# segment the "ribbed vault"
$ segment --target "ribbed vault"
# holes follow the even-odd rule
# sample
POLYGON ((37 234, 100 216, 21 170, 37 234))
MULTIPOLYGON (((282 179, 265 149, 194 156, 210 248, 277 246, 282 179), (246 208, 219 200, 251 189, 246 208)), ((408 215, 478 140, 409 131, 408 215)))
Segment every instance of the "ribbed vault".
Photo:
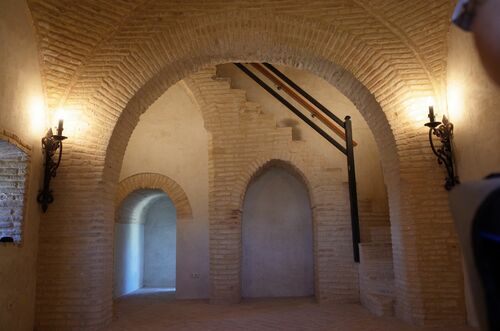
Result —
POLYGON ((212 16, 231 11, 259 16, 265 14, 272 16, 289 15, 301 25, 308 24, 308 20, 336 26, 336 29, 347 31, 368 46, 376 47, 388 56, 396 53, 406 60, 395 65, 400 73, 410 66, 421 70, 420 77, 408 77, 408 79, 435 79, 438 84, 444 77, 446 45, 445 41, 452 3, 448 1, 422 1, 417 3, 409 0, 396 2, 380 0, 367 3, 362 1, 287 1, 273 2, 261 0, 250 3, 242 1, 205 1, 202 6, 196 1, 172 1, 144 0, 112 2, 81 1, 72 3, 55 0, 28 0, 39 33, 47 90, 51 106, 64 103, 81 81, 95 82, 87 87, 96 87, 114 67, 131 55, 130 50, 137 51, 148 46, 154 36, 166 31, 171 31, 191 21, 202 21, 207 14, 212 16), (103 62, 109 56, 116 60, 103 62), (101 70, 103 63, 106 68, 101 70))

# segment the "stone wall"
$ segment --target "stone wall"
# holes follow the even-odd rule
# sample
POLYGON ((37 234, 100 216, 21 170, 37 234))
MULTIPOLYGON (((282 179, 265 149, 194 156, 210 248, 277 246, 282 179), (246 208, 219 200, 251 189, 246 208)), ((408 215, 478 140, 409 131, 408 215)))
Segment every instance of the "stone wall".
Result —
POLYGON ((352 258, 352 247, 350 225, 346 188, 343 184, 344 177, 338 165, 308 147, 305 142, 293 140, 290 127, 279 128, 273 115, 264 113, 258 104, 247 101, 245 91, 231 88, 227 79, 217 77, 215 68, 209 68, 187 77, 185 81, 199 103, 205 122, 205 126, 210 133, 209 150, 209 219, 211 292, 209 297, 213 303, 239 302, 241 298, 241 215, 243 207, 243 200, 249 181, 271 163, 281 162, 294 169, 302 178, 308 187, 311 201, 314 243, 315 294, 318 301, 330 300, 356 302, 358 298, 357 270, 352 258))
MULTIPOLYGON (((185 92, 176 85, 161 97, 142 118, 126 151, 122 174, 155 169, 176 178, 189 188, 187 192, 193 200, 203 200, 203 194, 207 195, 210 214, 199 214, 203 210, 196 206, 196 229, 179 225, 178 234, 182 240, 178 249, 178 273, 181 280, 188 274, 196 273, 201 278, 194 281, 208 281, 208 272, 211 272, 211 287, 234 286, 234 297, 225 297, 223 291, 212 291, 210 297, 215 302, 230 302, 239 301, 240 291, 241 256, 230 252, 241 251, 241 226, 236 223, 229 230, 214 222, 204 232, 203 222, 205 217, 216 223, 220 214, 241 215, 243 196, 247 187, 232 174, 241 173, 242 178, 257 175, 248 169, 250 159, 256 161, 264 157, 262 165, 267 164, 266 158, 271 157, 274 164, 281 157, 304 160, 310 157, 309 164, 318 163, 312 172, 318 182, 323 176, 324 199, 330 199, 338 203, 322 210, 323 226, 317 226, 318 231, 327 228, 339 238, 335 243, 328 243, 328 234, 317 233, 316 246, 331 245, 329 249, 317 250, 316 260, 322 268, 317 269, 316 293, 319 300, 358 301, 356 275, 353 271, 352 250, 350 240, 350 227, 346 197, 346 176, 341 169, 345 164, 345 160, 326 157, 310 150, 311 142, 293 140, 291 127, 277 128, 275 116, 263 110, 259 104, 247 101, 245 91, 231 88, 228 79, 216 76, 216 71, 213 67, 190 76, 182 82, 198 105, 210 140, 204 151, 196 142, 203 128, 197 128, 198 117, 183 100, 185 92), (186 269, 186 260, 193 260, 193 254, 198 254, 191 243, 188 250, 182 243, 201 242, 210 235, 210 269, 200 269, 203 265, 191 265, 192 271, 186 269), (213 275, 213 268, 217 260, 221 261, 235 278, 213 275), (221 189, 237 197, 237 210, 220 194, 208 194, 221 189), (207 156, 208 160, 205 168, 210 169, 210 176, 204 177, 203 173, 193 172, 207 156), (213 244, 224 246, 232 257, 228 259, 223 254, 225 250, 219 248, 213 244), (223 172, 230 177, 224 181, 215 179, 224 177, 223 172), (338 264, 326 267, 328 259, 338 264), (232 146, 227 143, 226 136, 231 136, 232 146), (193 125, 185 129, 186 123, 193 125), (216 242, 213 237, 221 237, 216 242), (177 113, 182 108, 185 112, 177 113), (212 168, 217 173, 212 175, 212 168)), ((188 288, 197 288, 192 279, 190 283, 183 281, 178 285, 176 296, 183 298, 188 288)), ((194 297, 204 297, 202 291, 194 297)))
MULTIPOLYGON (((358 194, 361 199, 371 199, 373 208, 388 213, 387 194, 384 184, 379 153, 373 134, 362 115, 351 101, 330 83, 310 72, 289 67, 281 66, 275 66, 283 73, 342 120, 347 116, 351 117, 354 139, 359 144, 354 148, 356 171, 356 180, 358 184, 358 194)), ((231 87, 245 91, 248 101, 258 103, 262 108, 262 112, 274 115, 277 127, 292 127, 292 139, 304 141, 309 147, 338 165, 344 173, 347 173, 347 164, 345 155, 338 150, 259 85, 241 71, 232 63, 217 66, 217 76, 230 79, 231 87)), ((327 132, 332 132, 317 118, 311 115, 309 119, 327 132)), ((295 106, 297 102, 281 91, 277 90, 283 98, 295 106)), ((333 133, 332 136, 341 143, 344 143, 343 139, 333 133)), ((302 106, 297 106, 302 110, 302 106)))

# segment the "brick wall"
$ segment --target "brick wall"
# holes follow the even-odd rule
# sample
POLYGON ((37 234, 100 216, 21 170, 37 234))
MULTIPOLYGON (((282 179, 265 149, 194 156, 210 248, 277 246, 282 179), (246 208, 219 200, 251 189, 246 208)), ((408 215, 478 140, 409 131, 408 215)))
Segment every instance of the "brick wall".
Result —
POLYGON ((187 196, 184 191, 175 181, 168 177, 160 174, 152 173, 141 173, 126 178, 119 182, 115 203, 115 208, 117 209, 123 207, 122 204, 130 194, 139 190, 152 190, 157 189, 165 192, 174 204, 176 211, 176 218, 180 221, 189 220, 193 218, 192 210, 187 196))
POLYGON ((30 160, 29 149, 20 142, 17 137, 4 133, 0 133, 0 238, 5 237, 11 237, 16 244, 21 244, 23 237, 22 235, 23 229, 27 190, 29 162, 30 160))
MULTIPOLYGON (((173 83, 209 65, 235 61, 269 62, 309 70, 333 84, 354 102, 371 128, 379 147, 388 191, 393 245, 396 288, 396 311, 399 317, 416 324, 459 324, 464 321, 463 284, 456 237, 448 210, 446 192, 441 191, 442 173, 428 149, 426 133, 412 116, 410 109, 420 97, 434 95, 440 102, 446 73, 446 37, 452 4, 448 1, 398 2, 377 1, 367 4, 356 1, 319 1, 314 3, 297 1, 269 2, 209 2, 195 6, 190 2, 176 3, 165 1, 105 3, 99 4, 82 1, 75 6, 54 0, 29 0, 39 38, 42 67, 48 102, 51 107, 62 105, 72 108, 89 124, 87 130, 73 131, 55 189, 65 187, 66 196, 56 196, 57 203, 44 218, 41 230, 37 299, 37 323, 40 329, 69 328, 97 329, 107 324, 111 317, 111 282, 113 199, 122 158, 128 139, 142 112, 173 83)), ((223 290, 232 298, 238 283, 235 278, 232 287, 223 290)), ((230 138, 219 138, 214 130, 214 139, 221 139, 217 144, 231 144, 230 138)), ((236 209, 237 193, 226 196, 236 209)))
POLYGON ((209 193, 211 301, 218 303, 240 302, 241 294, 241 217, 244 196, 249 182, 258 172, 271 164, 280 164, 290 168, 302 178, 309 190, 312 209, 315 269, 315 286, 316 298, 320 301, 330 300, 355 302, 359 300, 358 293, 357 270, 352 258, 351 230, 346 188, 342 182, 346 175, 342 173, 339 165, 314 152, 303 141, 292 141, 291 127, 277 128, 275 118, 261 111, 258 104, 248 102, 243 90, 231 89, 227 80, 216 77, 215 67, 211 67, 188 77, 185 82, 197 100, 204 115, 206 128, 211 135, 209 146, 209 193))

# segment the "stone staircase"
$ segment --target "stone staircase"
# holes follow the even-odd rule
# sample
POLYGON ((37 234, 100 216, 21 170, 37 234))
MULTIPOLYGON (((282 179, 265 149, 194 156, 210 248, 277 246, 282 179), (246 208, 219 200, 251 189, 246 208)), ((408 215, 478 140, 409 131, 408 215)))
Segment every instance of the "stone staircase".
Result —
POLYGON ((196 91, 207 104, 210 104, 205 111, 204 117, 205 125, 210 127, 215 124, 216 130, 220 128, 220 122, 229 123, 234 126, 238 122, 240 126, 251 122, 260 125, 260 131, 278 131, 288 136, 284 139, 292 141, 291 131, 290 127, 277 128, 275 117, 271 114, 263 112, 261 104, 247 100, 246 90, 231 87, 231 78, 218 76, 216 67, 207 67, 199 72, 188 77, 184 81, 191 91, 196 91), (219 116, 211 117, 215 114, 219 116))
POLYGON ((394 278, 390 227, 384 226, 370 227, 370 231, 371 242, 359 243, 360 253, 359 275, 360 285, 360 298, 362 305, 375 315, 380 316, 392 316, 394 313, 394 278))
MULTIPOLYGON (((362 222, 360 250, 359 278, 360 298, 362 305, 378 316, 388 316, 393 315, 394 297, 394 282, 391 237, 387 211, 375 208, 371 199, 359 199, 359 208, 360 218, 362 222)), ((191 78, 199 88, 199 93, 203 94, 206 100, 213 102, 222 116, 212 122, 216 125, 217 121, 234 121, 230 123, 239 123, 237 130, 247 138, 251 138, 251 142, 247 142, 244 146, 256 145, 255 149, 260 149, 262 145, 259 137, 266 136, 276 136, 272 143, 282 149, 288 149, 296 152, 306 150, 306 142, 293 139, 291 127, 278 127, 274 115, 264 112, 260 104, 247 100, 245 90, 232 88, 230 78, 217 76, 216 68, 207 68, 206 70, 191 78)), ((347 200, 348 188, 345 176, 340 168, 335 168, 329 177, 342 182, 347 200)), ((213 129, 217 131, 217 124, 213 129)))
POLYGON ((232 303, 239 302, 241 298, 241 286, 239 268, 241 260, 241 226, 237 226, 241 216, 241 198, 245 188, 247 177, 255 175, 267 161, 279 160, 276 165, 288 166, 287 162, 294 166, 300 167, 315 193, 314 215, 317 219, 315 231, 319 234, 315 244, 319 247, 315 266, 318 286, 314 288, 316 297, 319 302, 332 300, 352 302, 359 299, 357 265, 353 264, 348 218, 343 216, 348 214, 348 193, 344 188, 342 182, 346 176, 336 163, 319 153, 305 141, 293 138, 293 126, 279 126, 273 113, 265 111, 261 105, 248 99, 245 90, 231 87, 231 79, 218 76, 216 68, 211 66, 182 80, 201 109, 205 127, 210 134, 208 150, 209 154, 209 227, 211 251, 218 252, 211 257, 210 270, 213 290, 210 299, 212 303, 232 303))

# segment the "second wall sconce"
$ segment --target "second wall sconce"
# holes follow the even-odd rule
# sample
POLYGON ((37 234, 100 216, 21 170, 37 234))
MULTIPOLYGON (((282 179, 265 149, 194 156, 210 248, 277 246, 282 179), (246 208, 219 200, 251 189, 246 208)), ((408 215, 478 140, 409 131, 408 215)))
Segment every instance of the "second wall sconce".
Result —
POLYGON ((38 192, 37 201, 41 204, 43 212, 47 212, 48 205, 54 201, 54 197, 50 188, 50 182, 53 177, 56 177, 56 173, 61 161, 63 148, 63 140, 68 139, 62 133, 64 129, 63 126, 63 121, 61 118, 58 125, 57 134, 53 135, 52 129, 49 129, 45 137, 42 138, 42 147, 44 154, 44 175, 43 188, 38 192), (57 151, 58 153, 56 158, 57 151))
POLYGON ((424 125, 429 128, 429 140, 431 148, 437 158, 438 164, 445 166, 447 173, 444 186, 446 190, 450 190, 456 185, 460 183, 459 179, 456 173, 454 162, 454 158, 452 146, 453 134, 453 124, 443 115, 442 122, 436 121, 435 118, 433 106, 429 106, 429 122, 424 125), (433 135, 440 139, 441 145, 437 149, 434 144, 433 139, 433 135))

